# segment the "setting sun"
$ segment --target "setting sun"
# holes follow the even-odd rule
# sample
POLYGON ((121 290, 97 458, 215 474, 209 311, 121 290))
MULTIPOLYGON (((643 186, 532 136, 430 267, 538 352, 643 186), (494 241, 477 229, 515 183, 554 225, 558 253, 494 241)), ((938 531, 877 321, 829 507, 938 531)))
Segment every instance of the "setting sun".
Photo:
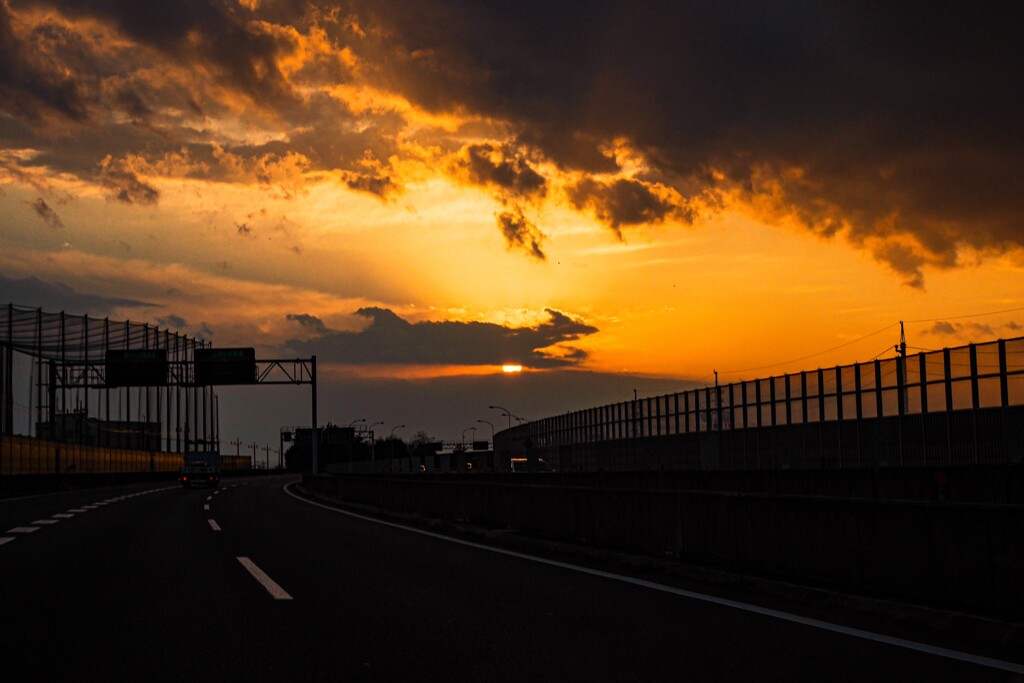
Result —
POLYGON ((522 365, 503 365, 502 369, 504 373, 518 373, 522 371, 522 365))

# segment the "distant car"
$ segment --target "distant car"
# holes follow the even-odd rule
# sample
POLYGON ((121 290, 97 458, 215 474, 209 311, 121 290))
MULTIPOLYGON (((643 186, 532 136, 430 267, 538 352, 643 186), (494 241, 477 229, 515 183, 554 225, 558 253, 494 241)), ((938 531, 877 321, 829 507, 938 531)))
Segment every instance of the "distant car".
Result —
MULTIPOLYGON (((516 473, 523 473, 528 472, 528 462, 527 458, 511 458, 511 472, 516 473)), ((554 472, 554 469, 542 458, 538 458, 536 461, 534 472, 539 473, 543 473, 554 472)))

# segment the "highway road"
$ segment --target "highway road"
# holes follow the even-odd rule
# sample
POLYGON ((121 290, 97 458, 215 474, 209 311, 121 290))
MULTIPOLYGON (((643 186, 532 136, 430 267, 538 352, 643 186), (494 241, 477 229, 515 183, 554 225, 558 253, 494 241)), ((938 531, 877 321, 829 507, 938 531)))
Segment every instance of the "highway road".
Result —
POLYGON ((950 642, 924 643, 908 628, 873 624, 864 617, 838 615, 734 593, 705 596, 705 589, 663 577, 628 575, 616 568, 565 564, 492 550, 314 505, 292 494, 289 475, 225 479, 220 489, 184 489, 172 482, 139 484, 0 500, 0 610, 3 616, 0 668, 2 680, 451 680, 455 681, 554 680, 830 680, 1022 680, 1023 655, 1005 647, 950 642))

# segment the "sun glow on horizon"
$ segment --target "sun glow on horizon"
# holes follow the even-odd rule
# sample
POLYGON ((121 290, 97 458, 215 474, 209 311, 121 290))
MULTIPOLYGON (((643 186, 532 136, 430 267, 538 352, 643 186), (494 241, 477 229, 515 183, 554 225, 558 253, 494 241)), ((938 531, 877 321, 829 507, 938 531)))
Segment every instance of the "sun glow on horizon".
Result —
POLYGON ((516 373, 520 373, 523 369, 521 365, 502 365, 502 371, 507 374, 516 373))

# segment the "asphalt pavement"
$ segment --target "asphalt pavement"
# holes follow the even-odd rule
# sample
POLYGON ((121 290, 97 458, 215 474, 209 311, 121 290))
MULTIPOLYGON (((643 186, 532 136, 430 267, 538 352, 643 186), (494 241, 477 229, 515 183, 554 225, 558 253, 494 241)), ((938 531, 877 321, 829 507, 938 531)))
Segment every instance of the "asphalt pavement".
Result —
POLYGON ((40 680, 422 680, 483 681, 874 680, 1022 680, 1024 655, 1005 647, 920 640, 897 628, 875 627, 847 615, 812 612, 754 596, 706 592, 698 586, 500 548, 496 552, 464 538, 446 539, 429 532, 314 504, 297 494, 290 475, 224 479, 219 489, 184 489, 172 481, 30 496, 0 501, 0 609, 4 623, 0 647, 0 675, 5 681, 40 680))

